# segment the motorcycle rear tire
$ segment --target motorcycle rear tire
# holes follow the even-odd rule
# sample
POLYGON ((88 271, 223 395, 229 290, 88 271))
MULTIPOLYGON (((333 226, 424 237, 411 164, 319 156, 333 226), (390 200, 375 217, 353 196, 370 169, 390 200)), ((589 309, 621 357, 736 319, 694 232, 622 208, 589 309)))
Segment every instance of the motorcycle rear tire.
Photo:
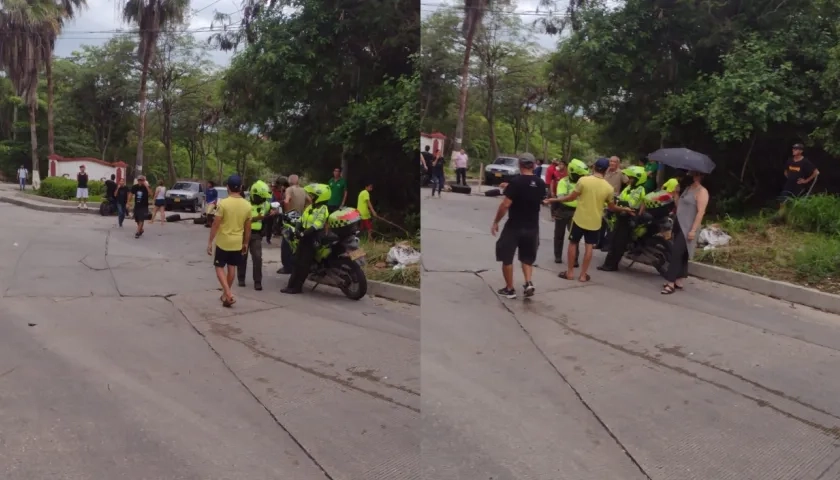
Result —
POLYGON ((648 242, 651 248, 660 252, 663 260, 655 262, 654 267, 660 275, 665 275, 665 274, 669 268, 671 261, 671 256, 672 246, 670 242, 659 236, 653 236, 648 242))
POLYGON ((345 270, 350 276, 356 280, 354 283, 358 283, 358 288, 356 292, 346 287, 339 287, 344 295, 351 300, 359 300, 367 294, 367 280, 364 272, 359 264, 347 257, 339 257, 335 262, 335 267, 345 270))
POLYGON ((111 215, 111 208, 110 204, 106 202, 102 202, 99 208, 99 212, 101 216, 107 216, 111 215))

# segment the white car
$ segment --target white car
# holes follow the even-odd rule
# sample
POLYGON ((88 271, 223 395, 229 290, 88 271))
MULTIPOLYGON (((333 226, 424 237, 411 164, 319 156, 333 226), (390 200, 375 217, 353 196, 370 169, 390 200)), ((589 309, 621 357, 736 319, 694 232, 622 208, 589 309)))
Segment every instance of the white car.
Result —
MULTIPOLYGON (((511 155, 503 155, 496 158, 494 162, 485 167, 484 177, 484 184, 490 186, 508 182, 514 177, 520 174, 518 157, 511 155)), ((548 164, 542 164, 541 178, 545 181, 547 173, 548 164)))
POLYGON ((166 201, 166 210, 182 209, 186 210, 188 209, 192 212, 199 212, 204 209, 205 197, 205 188, 203 183, 195 181, 177 181, 173 187, 165 193, 166 201))

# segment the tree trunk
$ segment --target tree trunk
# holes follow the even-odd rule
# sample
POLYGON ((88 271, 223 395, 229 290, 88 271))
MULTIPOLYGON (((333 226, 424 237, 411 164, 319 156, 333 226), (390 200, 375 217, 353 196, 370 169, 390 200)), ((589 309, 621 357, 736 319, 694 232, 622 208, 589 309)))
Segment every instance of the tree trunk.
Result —
POLYGON ((422 129, 422 124, 427 114, 432 100, 432 96, 431 91, 427 96, 424 108, 421 112, 419 123, 422 129))
POLYGON ((466 38, 464 57, 462 68, 461 77, 459 108, 455 137, 453 144, 453 152, 459 151, 463 140, 465 116, 467 105, 469 82, 469 78, 470 56, 477 24, 481 21, 485 0, 479 0, 479 5, 474 9, 467 12, 464 19, 470 21, 466 38))
POLYGON ((750 157, 757 139, 757 133, 753 132, 752 139, 749 148, 744 160, 739 179, 740 183, 743 184, 744 180, 745 173, 747 168, 750 157))
POLYGON ((490 140, 491 159, 495 159, 498 155, 499 151, 495 126, 495 113, 494 109, 495 95, 494 86, 492 82, 488 80, 487 93, 487 102, 485 112, 485 117, 488 123, 490 140))
POLYGON ((38 149, 37 134, 37 121, 36 114, 37 100, 33 100, 29 102, 29 112, 30 132, 31 148, 32 174, 33 180, 38 175, 39 167, 39 163, 37 149, 38 149))
POLYGON ((47 106, 48 150, 50 155, 55 154, 54 123, 54 83, 52 71, 52 49, 50 49, 45 58, 45 71, 47 79, 47 106))
POLYGON ((139 110, 138 129, 137 133, 138 137, 138 141, 135 168, 135 176, 143 175, 144 149, 145 129, 147 109, 147 83, 150 65, 155 47, 155 42, 148 42, 145 48, 142 63, 139 92, 139 110))
POLYGON ((12 121, 11 136, 13 141, 16 141, 16 135, 17 131, 16 128, 16 124, 18 120, 18 107, 15 103, 15 105, 13 105, 12 117, 12 121))

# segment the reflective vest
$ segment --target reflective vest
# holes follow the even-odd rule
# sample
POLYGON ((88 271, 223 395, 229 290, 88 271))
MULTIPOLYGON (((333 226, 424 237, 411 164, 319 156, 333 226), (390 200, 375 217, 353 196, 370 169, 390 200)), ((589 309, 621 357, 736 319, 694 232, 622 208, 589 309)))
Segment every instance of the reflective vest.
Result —
POLYGON ((645 189, 643 185, 633 187, 629 185, 619 194, 619 201, 634 209, 640 208, 645 196, 645 189))
MULTIPOLYGON (((262 204, 254 205, 253 203, 251 206, 251 217, 254 218, 261 216, 265 216, 270 210, 270 203, 266 201, 262 204)), ((257 221, 252 221, 251 226, 251 231, 261 231, 263 225, 261 220, 257 221)))
MULTIPOLYGON (((567 176, 560 180, 558 183, 556 191, 557 196, 560 197, 565 196, 570 194, 574 191, 576 184, 571 182, 570 178, 567 176)), ((573 209, 577 207, 577 198, 576 200, 565 202, 561 202, 561 204, 573 209)))
POLYGON ((329 211, 326 204, 317 206, 310 204, 303 210, 301 217, 301 225, 303 229, 313 228, 316 230, 320 230, 324 229, 327 220, 329 216, 329 211))

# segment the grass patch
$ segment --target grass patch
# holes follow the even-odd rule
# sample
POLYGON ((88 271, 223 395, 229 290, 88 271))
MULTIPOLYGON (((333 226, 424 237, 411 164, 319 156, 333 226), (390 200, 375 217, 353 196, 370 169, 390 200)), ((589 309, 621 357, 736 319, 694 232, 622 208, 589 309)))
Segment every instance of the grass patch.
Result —
MULTIPOLYGON (((366 263, 364 267, 365 273, 369 280, 384 282, 416 288, 420 288, 420 268, 419 264, 411 265, 403 269, 395 270, 386 264, 387 255, 390 248, 402 241, 382 241, 374 239, 371 243, 363 239, 360 246, 363 248, 366 254, 366 263)), ((408 241, 415 249, 420 250, 420 244, 419 239, 403 240, 408 241)))
POLYGON ((793 222, 787 214, 784 221, 779 221, 769 214, 764 214, 757 217, 740 219, 726 218, 719 223, 722 229, 733 238, 729 246, 712 250, 697 250, 695 261, 750 274, 801 285, 831 293, 840 294, 840 238, 822 233, 804 231, 801 227, 807 223, 803 220, 793 222))

